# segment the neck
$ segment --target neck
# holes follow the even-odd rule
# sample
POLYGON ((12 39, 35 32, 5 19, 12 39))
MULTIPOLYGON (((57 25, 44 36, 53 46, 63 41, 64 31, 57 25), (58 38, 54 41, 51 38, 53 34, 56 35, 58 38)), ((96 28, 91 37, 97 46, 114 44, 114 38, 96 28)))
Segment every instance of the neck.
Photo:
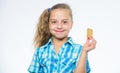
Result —
POLYGON ((66 37, 62 39, 58 39, 53 37, 53 44, 56 45, 62 46, 68 39, 68 37, 66 37))
POLYGON ((62 38, 64 39, 59 39, 52 37, 53 39, 54 48, 57 55, 60 49, 61 46, 62 48, 62 46, 68 39, 68 37, 62 38))

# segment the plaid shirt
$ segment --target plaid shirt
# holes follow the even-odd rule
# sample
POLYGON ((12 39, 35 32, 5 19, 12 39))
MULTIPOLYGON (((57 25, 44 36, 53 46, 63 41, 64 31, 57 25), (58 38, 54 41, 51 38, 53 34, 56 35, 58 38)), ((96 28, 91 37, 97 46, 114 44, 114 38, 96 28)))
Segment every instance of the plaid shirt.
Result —
MULTIPOLYGON (((43 46, 42 46, 35 51, 34 56, 32 60, 32 62, 28 70, 31 73, 73 73, 76 68, 78 60, 79 60, 80 52, 81 54, 82 46, 79 44, 75 44, 70 37, 69 39, 61 48, 58 54, 56 55, 52 41, 52 37, 48 42, 48 43, 43 46)), ((89 63, 87 58, 86 64, 86 68, 87 72, 88 73, 90 72, 90 68, 89 63)))

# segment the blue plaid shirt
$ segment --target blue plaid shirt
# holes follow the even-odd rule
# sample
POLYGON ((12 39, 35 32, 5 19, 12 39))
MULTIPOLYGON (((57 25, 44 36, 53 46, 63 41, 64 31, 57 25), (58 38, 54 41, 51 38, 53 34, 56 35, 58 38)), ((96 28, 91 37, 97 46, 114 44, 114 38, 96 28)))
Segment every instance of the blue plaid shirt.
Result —
MULTIPOLYGON (((81 54, 82 46, 79 44, 75 44, 70 37, 69 39, 61 48, 58 54, 56 55, 52 41, 52 37, 44 46, 42 46, 35 51, 34 56, 32 60, 32 62, 28 70, 31 73, 73 73, 76 68, 78 60, 79 60, 80 52, 81 54)), ((86 64, 86 68, 87 72, 88 73, 90 72, 90 68, 89 63, 87 58, 86 64)))

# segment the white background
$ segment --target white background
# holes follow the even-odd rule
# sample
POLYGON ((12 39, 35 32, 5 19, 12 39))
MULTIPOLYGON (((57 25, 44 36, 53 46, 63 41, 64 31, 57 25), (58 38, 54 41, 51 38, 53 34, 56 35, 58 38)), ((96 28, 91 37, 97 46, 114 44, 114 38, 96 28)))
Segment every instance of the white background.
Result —
POLYGON ((120 1, 118 0, 81 0, 77 1, 73 0, 0 0, 0 73, 28 73, 27 70, 29 66, 33 56, 34 51, 33 40, 34 34, 38 20, 39 17, 41 13, 45 8, 49 8, 53 5, 57 3, 62 2, 68 3, 71 7, 73 11, 74 23, 74 25, 70 33, 75 42, 79 43, 83 45, 86 39, 86 28, 89 27, 93 28, 94 32, 94 37, 96 38, 97 42, 96 49, 90 52, 89 53, 89 60, 91 68, 91 73, 120 73, 120 46, 120 19, 120 1))

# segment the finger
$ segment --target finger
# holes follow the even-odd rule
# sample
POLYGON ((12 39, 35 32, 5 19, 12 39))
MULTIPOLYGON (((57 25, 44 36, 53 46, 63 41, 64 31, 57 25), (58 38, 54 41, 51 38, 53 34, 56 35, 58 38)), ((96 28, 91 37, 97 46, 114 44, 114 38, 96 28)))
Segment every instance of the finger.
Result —
POLYGON ((86 44, 88 44, 90 40, 91 39, 87 39, 86 42, 86 44))
POLYGON ((95 46, 97 42, 97 41, 93 38, 93 42, 95 46))
POLYGON ((90 39, 91 41, 96 43, 96 41, 93 37, 90 39))
POLYGON ((95 49, 95 46, 92 42, 89 47, 91 49, 95 49))

